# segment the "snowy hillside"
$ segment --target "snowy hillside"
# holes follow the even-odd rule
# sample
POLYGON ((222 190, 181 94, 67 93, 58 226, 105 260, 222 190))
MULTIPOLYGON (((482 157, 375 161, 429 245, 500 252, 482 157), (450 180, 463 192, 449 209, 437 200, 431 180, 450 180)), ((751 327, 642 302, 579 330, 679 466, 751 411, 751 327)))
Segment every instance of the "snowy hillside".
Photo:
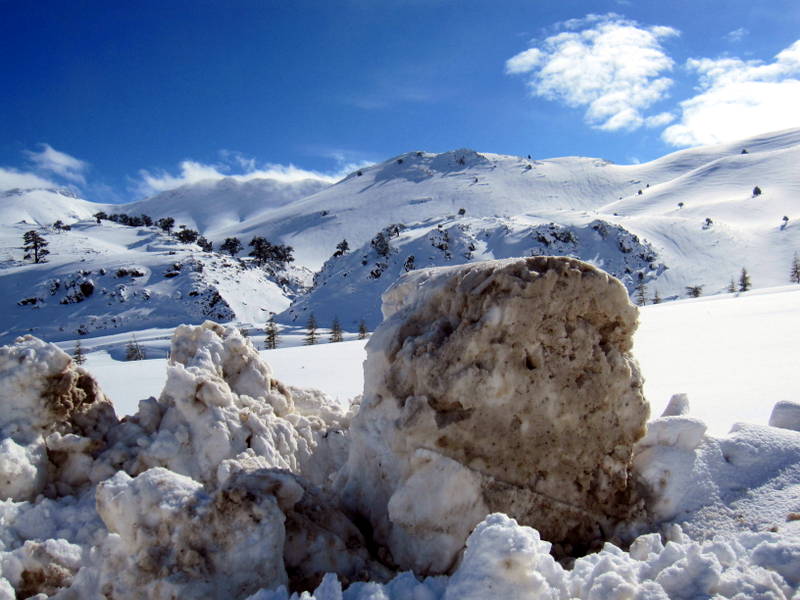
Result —
MULTIPOLYGON (((127 227, 104 220, 101 225, 92 220, 75 222, 68 231, 42 227, 37 230, 49 242, 47 262, 36 264, 22 258, 22 236, 32 226, 21 224, 0 228, 0 284, 3 290, 3 320, 0 326, 0 342, 5 343, 24 333, 32 333, 50 340, 69 339, 78 335, 94 335, 118 331, 134 331, 150 327, 172 327, 181 323, 197 323, 209 318, 221 321, 261 322, 267 319, 270 313, 287 308, 292 290, 292 283, 281 285, 269 279, 263 270, 244 268, 238 261, 216 253, 203 252, 195 244, 182 244, 153 227, 127 227)), ((305 272, 297 271, 286 276, 306 278, 305 272)), ((295 281, 295 290, 304 282, 295 281)))
MULTIPOLYGON (((666 218, 687 237, 694 239, 707 218, 721 221, 722 229, 730 228, 732 238, 750 237, 752 205, 742 205, 757 184, 765 192, 755 208, 763 215, 763 235, 780 226, 784 215, 795 218, 788 208, 800 192, 800 178, 795 167, 800 151, 800 130, 789 130, 729 144, 680 151, 646 164, 616 165, 600 159, 574 157, 540 160, 459 150, 438 154, 410 152, 348 175, 344 180, 300 201, 273 212, 266 221, 248 223, 247 234, 258 231, 296 247, 298 261, 316 270, 334 252, 337 242, 346 238, 353 249, 370 240, 380 229, 394 223, 410 223, 457 214, 462 207, 470 217, 509 217, 524 214, 535 215, 559 222, 575 212, 596 211, 598 216, 618 223, 655 244, 657 249, 670 250, 675 240, 662 232, 660 226, 666 218), (679 212, 678 203, 683 202, 685 212, 679 212), (727 218, 730 212, 740 215, 736 218, 727 218), (641 206, 644 214, 632 207, 641 206)), ((714 261, 729 255, 733 244, 720 253, 710 252, 714 261)), ((707 237, 693 242, 699 246, 714 245, 707 237)), ((666 285, 682 286, 677 277, 666 285)), ((772 238, 766 245, 782 243, 772 238)))
POLYGON ((313 290, 299 298, 279 319, 304 325, 312 312, 319 322, 327 326, 337 317, 347 329, 356 330, 361 320, 372 330, 381 322, 380 294, 402 274, 414 269, 511 257, 541 255, 564 255, 573 256, 601 267, 622 281, 631 293, 640 282, 649 283, 665 270, 652 246, 620 227, 598 219, 577 218, 570 214, 569 225, 546 222, 530 217, 476 219, 457 216, 437 222, 430 221, 405 227, 388 227, 359 249, 330 258, 315 277, 313 290))
POLYGON ((26 189, 15 189, 0 191, 0 224, 9 225, 23 222, 29 224, 49 225, 59 220, 68 223, 84 219, 89 219, 99 210, 105 210, 109 207, 104 204, 98 204, 84 200, 70 190, 38 188, 26 189))
MULTIPOLYGON (((245 246, 256 235, 294 247, 295 265, 317 271, 316 286, 308 297, 300 298, 282 320, 301 324, 312 311, 325 323, 337 315, 349 326, 364 317, 370 325, 377 324, 379 295, 399 274, 410 268, 543 253, 566 254, 598 264, 624 280, 630 292, 642 281, 647 299, 685 297, 687 286, 701 287, 703 295, 724 292, 746 267, 755 289, 787 284, 792 257, 800 248, 797 200, 800 195, 800 130, 794 128, 728 144, 679 151, 649 163, 621 166, 599 159, 572 157, 542 160, 482 153, 464 149, 438 154, 414 151, 357 171, 333 185, 310 180, 288 183, 265 179, 207 181, 184 186, 132 204, 112 206, 96 204, 73 197, 70 192, 47 190, 10 190, 0 198, 0 222, 4 230, 6 266, 22 267, 9 259, 21 233, 17 223, 49 225, 59 218, 69 224, 101 211, 175 218, 176 224, 194 227, 217 245, 227 237, 239 237, 245 246), (389 254, 378 256, 371 242, 382 230, 397 224, 399 235, 389 240, 389 254), (333 256, 343 239, 350 249, 342 256, 333 256)), ((278 303, 274 291, 258 292, 263 301, 249 297, 261 285, 245 283, 244 291, 221 292, 239 320, 263 324, 270 311, 281 311, 289 305, 286 296, 278 303)), ((26 277, 5 280, 15 303, 38 295, 56 275, 51 267, 24 269, 26 277)), ((6 313, 14 323, 0 324, 0 331, 15 332, 37 326, 29 319, 6 313)), ((175 306, 171 326, 202 313, 202 309, 175 306)), ((146 247, 139 239, 121 243, 125 252, 146 247)), ((109 305, 102 318, 109 322, 120 311, 109 305)), ((120 263, 136 263, 145 260, 126 254, 120 263)), ((170 290, 171 304, 184 301, 170 290)), ((71 273, 87 270, 85 265, 73 265, 71 273)), ((87 239, 94 237, 91 228, 83 229, 87 239)), ((94 263, 95 269, 118 266, 94 263)), ((71 269, 59 262, 62 275, 71 269)), ((86 253, 96 252, 89 240, 86 253)), ((78 252, 76 262, 87 258, 78 252)))
POLYGON ((147 214, 154 218, 173 217, 177 223, 199 231, 209 239, 223 241, 226 236, 242 235, 248 228, 248 222, 269 220, 272 211, 326 188, 329 184, 318 180, 310 179, 293 182, 283 182, 272 179, 253 179, 242 181, 229 177, 219 180, 208 180, 182 186, 117 208, 130 215, 147 214))

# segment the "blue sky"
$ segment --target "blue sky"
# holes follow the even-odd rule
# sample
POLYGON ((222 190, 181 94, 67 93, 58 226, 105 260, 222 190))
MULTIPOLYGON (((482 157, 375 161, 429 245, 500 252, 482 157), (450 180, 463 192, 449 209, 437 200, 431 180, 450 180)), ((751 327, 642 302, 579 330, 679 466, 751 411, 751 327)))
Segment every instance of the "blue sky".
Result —
POLYGON ((459 147, 544 158, 568 155, 598 156, 622 163, 650 160, 676 149, 800 125, 800 4, 795 0, 632 2, 420 0, 218 1, 138 0, 134 2, 0 0, 0 21, 5 25, 0 45, 0 189, 46 183, 75 186, 88 200, 129 201, 188 181, 232 175, 243 178, 270 175, 289 180, 309 175, 334 178, 357 165, 417 149, 439 152, 459 147))

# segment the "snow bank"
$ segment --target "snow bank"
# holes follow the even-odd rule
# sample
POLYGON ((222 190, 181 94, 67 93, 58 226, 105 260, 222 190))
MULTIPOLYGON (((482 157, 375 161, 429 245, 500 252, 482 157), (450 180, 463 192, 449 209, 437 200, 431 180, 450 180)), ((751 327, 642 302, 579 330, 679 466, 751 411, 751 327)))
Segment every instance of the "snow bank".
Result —
POLYGON ((450 571, 470 531, 488 512, 503 511, 540 530, 561 555, 577 553, 612 534, 617 523, 630 520, 642 510, 628 476, 634 442, 642 436, 649 409, 642 396, 639 372, 629 353, 638 313, 620 282, 586 263, 567 258, 535 257, 410 272, 384 294, 384 322, 367 344, 364 399, 353 423, 349 460, 341 481, 343 501, 370 521, 378 542, 387 545, 396 564, 423 574, 450 571))

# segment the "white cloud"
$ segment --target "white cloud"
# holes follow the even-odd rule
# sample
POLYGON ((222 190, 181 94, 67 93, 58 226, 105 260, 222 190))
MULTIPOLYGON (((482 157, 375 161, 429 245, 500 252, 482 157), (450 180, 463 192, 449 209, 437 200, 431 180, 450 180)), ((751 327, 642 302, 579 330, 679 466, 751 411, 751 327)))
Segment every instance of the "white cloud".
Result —
POLYGON ((664 112, 645 118, 645 126, 649 128, 655 128, 664 126, 675 120, 675 115, 669 112, 664 112))
POLYGON ((730 32, 723 37, 729 41, 735 43, 739 42, 745 37, 749 34, 749 30, 743 27, 740 27, 730 32))
POLYGON ((680 122, 665 129, 661 136, 666 142, 676 146, 689 146, 725 142, 766 132, 800 126, 800 39, 778 54, 772 63, 754 60, 746 61, 736 58, 707 59, 690 59, 685 66, 700 76, 700 93, 680 103, 680 122))
POLYGON ((37 188, 51 188, 58 187, 55 183, 32 173, 19 171, 9 168, 0 167, 0 191, 8 190, 18 188, 24 189, 37 188))
POLYGON ((53 148, 48 144, 44 143, 40 151, 24 151, 29 160, 34 163, 37 169, 55 174, 70 181, 81 184, 85 183, 84 173, 88 168, 88 163, 63 152, 57 150, 53 148))
POLYGON ((299 168, 291 164, 287 165, 268 163, 258 168, 254 159, 246 157, 237 152, 223 151, 221 154, 228 163, 206 164, 186 159, 179 164, 179 174, 173 175, 165 171, 154 173, 144 170, 139 171, 140 180, 135 183, 137 194, 148 196, 160 192, 203 181, 215 181, 225 178, 231 178, 238 181, 247 181, 255 179, 271 179, 284 183, 289 183, 312 179, 328 183, 334 183, 352 171, 364 165, 363 163, 342 165, 336 172, 326 173, 299 168), (241 172, 233 172, 232 164, 236 166, 241 172))
POLYGON ((586 107, 585 120, 593 127, 606 130, 635 129, 647 123, 643 111, 666 96, 672 80, 662 75, 671 70, 674 64, 661 45, 661 40, 680 34, 676 29, 663 26, 643 27, 636 22, 612 13, 605 15, 588 15, 582 19, 574 19, 560 24, 560 28, 568 30, 548 37, 533 47, 509 59, 506 63, 506 72, 510 74, 528 74, 528 85, 532 95, 563 102, 571 107, 586 107))

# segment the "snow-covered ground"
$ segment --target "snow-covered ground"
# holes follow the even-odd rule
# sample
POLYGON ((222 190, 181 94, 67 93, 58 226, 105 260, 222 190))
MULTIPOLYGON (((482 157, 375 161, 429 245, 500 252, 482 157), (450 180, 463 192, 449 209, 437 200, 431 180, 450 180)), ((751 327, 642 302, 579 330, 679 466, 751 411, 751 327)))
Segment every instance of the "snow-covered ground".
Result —
MULTIPOLYGON (((795 343, 800 337, 800 286, 785 286, 736 294, 727 294, 648 305, 640 309, 640 325, 635 338, 634 352, 645 378, 645 395, 650 402, 652 417, 659 416, 674 393, 687 393, 691 406, 691 414, 705 421, 713 435, 725 435, 736 422, 767 424, 774 403, 781 401, 797 401, 800 384, 799 354, 795 343)), ((321 345, 303 347, 301 331, 282 337, 281 343, 292 346, 259 352, 280 379, 294 386, 319 388, 342 402, 361 394, 363 385, 362 363, 365 358, 364 341, 353 340, 331 345, 323 335, 321 345)), ((89 354, 87 366, 98 379, 121 414, 134 414, 140 399, 159 393, 166 379, 166 359, 131 362, 115 360, 106 351, 89 354)), ((169 332, 152 332, 152 337, 168 344, 169 332)), ((263 348, 263 335, 252 339, 263 348)), ((147 346, 148 335, 140 334, 143 345, 147 346)), ((70 342, 59 344, 69 352, 70 342)))

